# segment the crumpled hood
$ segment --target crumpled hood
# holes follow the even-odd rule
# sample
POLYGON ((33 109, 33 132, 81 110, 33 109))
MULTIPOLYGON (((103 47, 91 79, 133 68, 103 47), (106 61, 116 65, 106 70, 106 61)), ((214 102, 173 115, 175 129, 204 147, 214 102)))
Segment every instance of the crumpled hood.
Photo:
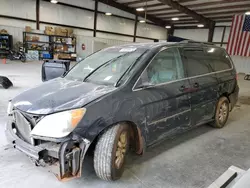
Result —
POLYGON ((96 99, 116 89, 115 87, 111 86, 96 85, 96 84, 78 81, 73 80, 69 80, 62 78, 59 78, 46 82, 37 87, 33 88, 22 93, 16 97, 12 101, 13 105, 19 110, 34 114, 42 114, 44 115, 56 112, 70 109, 75 108, 79 108, 96 99))

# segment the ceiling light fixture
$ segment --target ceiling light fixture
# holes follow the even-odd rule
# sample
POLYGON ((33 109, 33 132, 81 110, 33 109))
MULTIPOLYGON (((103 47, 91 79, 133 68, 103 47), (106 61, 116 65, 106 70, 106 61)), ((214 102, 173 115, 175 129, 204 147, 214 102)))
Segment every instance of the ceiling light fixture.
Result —
POLYGON ((140 20, 140 23, 145 23, 147 21, 143 20, 140 20))
POLYGON ((172 18, 173 21, 178 21, 180 19, 177 17, 172 18))
POLYGON ((249 15, 250 15, 250 11, 248 11, 244 14, 249 15))
POLYGON ((196 26, 200 28, 203 27, 205 26, 202 24, 199 24, 196 26))
POLYGON ((106 12, 105 15, 110 16, 112 15, 112 13, 106 12))
POLYGON ((172 27, 170 26, 165 26, 165 28, 170 29, 172 27))
POLYGON ((54 4, 58 3, 58 1, 56 0, 51 0, 50 2, 54 4))
POLYGON ((136 8, 136 12, 137 11, 141 12, 145 10, 143 7, 139 7, 141 8, 136 8))

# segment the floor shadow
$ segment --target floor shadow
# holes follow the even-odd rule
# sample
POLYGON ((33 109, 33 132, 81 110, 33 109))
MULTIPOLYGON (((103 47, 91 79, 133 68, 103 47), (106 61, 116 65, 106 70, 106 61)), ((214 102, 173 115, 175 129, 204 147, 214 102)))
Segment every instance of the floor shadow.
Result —
MULTIPOLYGON (((129 168, 129 167, 134 165, 135 164, 139 164, 143 163, 172 148, 187 141, 213 130, 215 129, 207 125, 202 125, 200 126, 192 129, 183 133, 178 134, 173 137, 167 138, 148 148, 147 149, 145 154, 141 156, 136 155, 131 152, 128 155, 125 168, 129 168)), ((89 153, 85 158, 83 166, 83 177, 87 178, 88 180, 91 176, 91 179, 98 179, 98 178, 95 173, 94 169, 93 158, 93 153, 89 153)))
POLYGON ((147 149, 144 155, 140 156, 135 155, 131 153, 130 153, 126 164, 130 166, 134 164, 139 164, 151 159, 172 148, 187 141, 199 136, 203 134, 205 134, 215 129, 207 125, 202 125, 198 127, 196 127, 188 131, 181 133, 169 138, 165 139, 164 139, 153 146, 152 146, 148 148, 147 149))
POLYGON ((240 96, 238 100, 238 103, 241 104, 250 105, 250 96, 240 96))

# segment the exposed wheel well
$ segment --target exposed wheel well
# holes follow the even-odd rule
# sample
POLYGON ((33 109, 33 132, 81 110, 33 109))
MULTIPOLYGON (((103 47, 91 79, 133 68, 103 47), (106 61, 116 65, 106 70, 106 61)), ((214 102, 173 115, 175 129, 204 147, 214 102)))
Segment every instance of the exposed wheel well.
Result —
POLYGON ((132 149, 134 150, 136 154, 140 155, 144 153, 145 148, 145 144, 144 139, 141 132, 140 128, 134 123, 130 121, 125 122, 130 125, 131 129, 131 143, 130 141, 132 149))
POLYGON ((91 155, 93 154, 97 141, 100 135, 102 135, 104 131, 113 126, 119 123, 125 123, 129 125, 130 127, 130 140, 131 148, 136 154, 140 155, 144 153, 144 148, 145 148, 144 144, 144 139, 141 133, 141 131, 139 127, 134 123, 130 121, 120 121, 122 122, 118 122, 109 126, 99 133, 99 135, 95 137, 95 138, 92 142, 88 150, 88 154, 91 155))
POLYGON ((224 93, 219 97, 223 97, 223 96, 227 98, 229 102, 229 106, 231 112, 232 109, 232 106, 229 95, 228 93, 224 93))
POLYGON ((224 93, 219 97, 223 97, 223 96, 227 98, 230 104, 230 100, 229 95, 228 93, 224 93))

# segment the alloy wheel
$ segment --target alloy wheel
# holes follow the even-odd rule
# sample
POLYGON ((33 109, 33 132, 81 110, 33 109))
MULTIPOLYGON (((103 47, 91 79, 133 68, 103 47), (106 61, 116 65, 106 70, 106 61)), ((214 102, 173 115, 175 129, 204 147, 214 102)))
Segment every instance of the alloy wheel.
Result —
POLYGON ((115 167, 118 169, 120 169, 122 166, 123 165, 126 152, 127 148, 127 132, 122 132, 120 135, 117 145, 116 154, 115 163, 115 167))

